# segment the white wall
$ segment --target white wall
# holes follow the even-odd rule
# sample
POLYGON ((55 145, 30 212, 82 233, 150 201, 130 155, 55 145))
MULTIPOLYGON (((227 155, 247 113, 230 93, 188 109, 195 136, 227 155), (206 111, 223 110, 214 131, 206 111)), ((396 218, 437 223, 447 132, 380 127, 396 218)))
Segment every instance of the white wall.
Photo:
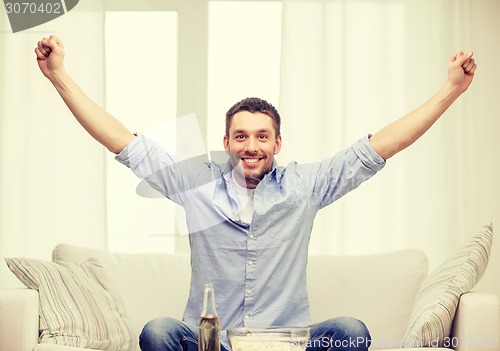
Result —
POLYGON ((477 0, 472 2, 472 35, 474 39, 474 49, 476 53, 479 67, 475 78, 480 84, 472 91, 478 112, 476 116, 469 116, 472 120, 471 127, 475 129, 474 152, 471 156, 468 166, 476 172, 478 177, 477 181, 469 183, 466 202, 470 212, 470 216, 467 221, 467 226, 471 227, 480 220, 484 223, 491 221, 497 234, 494 234, 493 247, 489 265, 484 277, 479 283, 475 290, 484 291, 494 291, 500 298, 500 243, 500 156, 498 152, 500 148, 500 91, 498 85, 500 81, 500 67, 498 57, 500 57, 500 42, 496 38, 500 32, 500 2, 496 0, 477 0), (480 12, 473 6, 480 2, 480 12))

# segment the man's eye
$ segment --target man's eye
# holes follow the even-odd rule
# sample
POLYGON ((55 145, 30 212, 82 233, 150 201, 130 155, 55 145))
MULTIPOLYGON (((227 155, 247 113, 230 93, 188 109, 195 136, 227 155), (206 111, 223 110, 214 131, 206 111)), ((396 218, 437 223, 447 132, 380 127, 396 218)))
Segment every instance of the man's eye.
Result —
POLYGON ((237 139, 244 139, 244 135, 238 135, 234 138, 237 139))
POLYGON ((260 134, 259 139, 263 139, 264 140, 268 138, 268 136, 266 135, 261 135, 260 134))

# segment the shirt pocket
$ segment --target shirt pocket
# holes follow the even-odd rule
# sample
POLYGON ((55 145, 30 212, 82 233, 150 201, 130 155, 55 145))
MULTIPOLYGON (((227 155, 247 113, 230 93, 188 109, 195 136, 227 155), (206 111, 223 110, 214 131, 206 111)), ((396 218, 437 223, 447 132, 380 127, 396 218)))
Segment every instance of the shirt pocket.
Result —
POLYGON ((297 211, 297 207, 292 203, 286 202, 288 203, 280 203, 273 206, 271 210, 272 212, 270 215, 271 220, 269 224, 269 229, 270 237, 274 239, 278 240, 282 242, 287 242, 292 241, 295 237, 298 231, 298 222, 300 219, 298 215, 301 211, 297 211))

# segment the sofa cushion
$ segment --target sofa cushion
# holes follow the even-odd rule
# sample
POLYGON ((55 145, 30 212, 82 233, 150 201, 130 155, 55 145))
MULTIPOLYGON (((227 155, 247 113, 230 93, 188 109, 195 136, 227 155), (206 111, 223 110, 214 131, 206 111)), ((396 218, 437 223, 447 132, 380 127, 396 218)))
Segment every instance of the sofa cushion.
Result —
POLYGON ((443 346, 445 340, 449 337, 458 304, 461 295, 471 290, 481 278, 487 267, 493 238, 492 225, 484 227, 464 244, 450 257, 437 268, 423 283, 419 291, 403 343, 403 347, 428 347, 443 346))
POLYGON ((40 342, 45 343, 106 350, 132 350, 134 343, 131 322, 125 313, 123 302, 110 283, 102 266, 94 259, 81 264, 77 263, 54 262, 31 259, 15 258, 6 258, 5 260, 9 268, 24 285, 28 288, 37 290, 39 295, 40 337, 40 342))
POLYGON ((115 253, 100 249, 92 249, 66 244, 58 244, 53 251, 53 260, 72 262, 83 262, 91 257, 98 259, 106 271, 124 302, 125 308, 133 323, 134 335, 138 336, 146 323, 155 318, 166 316, 181 319, 188 297, 190 281, 190 269, 189 256, 185 254, 157 254, 151 253, 137 254, 115 253))
POLYGON ((403 250, 378 254, 358 256, 310 256, 308 264, 308 282, 312 322, 317 322, 338 316, 352 316, 365 322, 370 331, 373 340, 371 349, 398 348, 403 336, 419 286, 428 274, 427 256, 421 251, 417 250, 403 250))

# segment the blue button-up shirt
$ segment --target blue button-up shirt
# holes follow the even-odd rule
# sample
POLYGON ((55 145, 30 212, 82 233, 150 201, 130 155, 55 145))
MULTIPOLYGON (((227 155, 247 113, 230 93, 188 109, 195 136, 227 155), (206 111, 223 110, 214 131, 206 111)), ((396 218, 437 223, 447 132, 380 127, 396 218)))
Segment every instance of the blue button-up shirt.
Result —
POLYGON ((189 296, 183 321, 196 326, 201 313, 204 283, 211 282, 215 285, 217 310, 221 321, 221 329, 245 326, 306 326, 310 324, 309 307, 306 283, 306 269, 309 241, 314 219, 318 210, 332 203, 371 177, 385 165, 385 161, 374 151, 367 136, 331 158, 318 163, 306 164, 289 163, 285 168, 275 165, 256 187, 254 194, 254 213, 250 225, 240 219, 235 185, 232 180, 230 163, 222 164, 194 159, 177 162, 173 157, 148 138, 140 135, 116 157, 131 170, 168 198, 184 207, 190 236, 192 276, 189 296))

